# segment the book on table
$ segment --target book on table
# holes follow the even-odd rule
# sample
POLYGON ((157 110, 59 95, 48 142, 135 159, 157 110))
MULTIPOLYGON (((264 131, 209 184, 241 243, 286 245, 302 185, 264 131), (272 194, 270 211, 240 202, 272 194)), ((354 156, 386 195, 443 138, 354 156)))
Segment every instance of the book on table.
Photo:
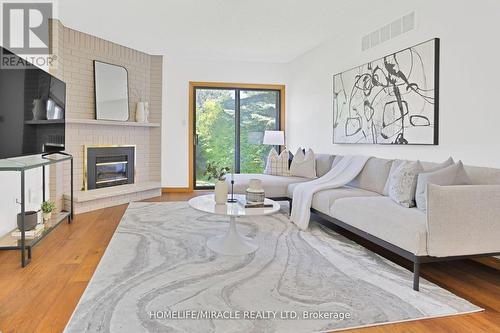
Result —
MULTIPOLYGON (((45 228, 46 227, 42 224, 36 224, 38 225, 34 229, 26 231, 25 232, 25 238, 35 238, 41 235, 43 232, 45 228)), ((11 233, 12 238, 13 237, 16 237, 21 238, 21 232, 18 228, 11 233)))
POLYGON ((261 202, 260 203, 256 202, 247 202, 246 199, 242 198, 241 199, 239 198, 237 202, 246 208, 268 208, 273 207, 273 204, 269 203, 261 202))

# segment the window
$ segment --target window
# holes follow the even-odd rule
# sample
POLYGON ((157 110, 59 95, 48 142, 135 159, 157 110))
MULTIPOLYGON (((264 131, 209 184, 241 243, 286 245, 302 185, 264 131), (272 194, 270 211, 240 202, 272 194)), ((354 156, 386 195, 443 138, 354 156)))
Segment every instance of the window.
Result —
POLYGON ((219 166, 227 166, 235 170, 235 173, 262 173, 265 166, 265 160, 271 147, 262 144, 263 135, 265 130, 283 130, 284 117, 282 103, 284 91, 284 86, 272 85, 238 85, 203 83, 197 84, 191 83, 192 142, 191 157, 192 187, 196 189, 208 189, 213 187, 214 179, 210 180, 204 175, 207 163, 214 163, 219 166))

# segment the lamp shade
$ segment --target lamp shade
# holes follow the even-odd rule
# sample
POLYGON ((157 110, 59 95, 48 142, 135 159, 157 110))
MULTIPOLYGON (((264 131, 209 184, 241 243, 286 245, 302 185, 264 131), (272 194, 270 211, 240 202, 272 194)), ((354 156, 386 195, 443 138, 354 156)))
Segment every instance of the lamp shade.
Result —
POLYGON ((263 140, 263 144, 268 145, 284 145, 285 140, 284 139, 284 131, 265 131, 263 140))

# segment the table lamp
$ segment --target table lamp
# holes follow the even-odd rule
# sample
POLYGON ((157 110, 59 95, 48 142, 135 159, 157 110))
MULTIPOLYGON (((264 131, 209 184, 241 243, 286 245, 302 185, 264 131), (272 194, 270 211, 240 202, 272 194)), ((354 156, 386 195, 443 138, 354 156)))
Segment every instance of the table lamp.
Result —
MULTIPOLYGON (((281 146, 285 144, 284 131, 275 131, 277 130, 272 131, 268 131, 266 130, 264 134, 263 141, 263 145, 281 146)), ((275 149, 274 147, 271 149, 275 149)))

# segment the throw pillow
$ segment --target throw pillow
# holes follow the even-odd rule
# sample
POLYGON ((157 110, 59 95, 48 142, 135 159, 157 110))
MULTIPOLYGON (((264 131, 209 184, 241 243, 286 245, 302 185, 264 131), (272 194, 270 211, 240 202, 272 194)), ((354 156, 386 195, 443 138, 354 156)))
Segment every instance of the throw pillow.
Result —
POLYGON ((290 167, 294 156, 293 154, 290 150, 289 152, 288 163, 289 169, 290 167))
POLYGON ((310 149, 304 154, 303 150, 299 148, 293 158, 292 163, 290 167, 290 174, 293 176, 307 178, 316 178, 316 165, 314 152, 310 149))
POLYGON ((406 161, 398 166, 390 176, 389 183, 389 197, 394 201, 404 207, 410 208, 415 206, 415 193, 418 174, 423 171, 423 169, 419 161, 414 162, 406 161))
POLYGON ((432 167, 431 167, 428 169, 424 167, 424 172, 433 172, 450 166, 454 164, 456 164, 455 163, 452 157, 449 157, 447 160, 432 167))
POLYGON ((394 174, 395 170, 396 170, 404 163, 408 161, 403 160, 395 159, 397 160, 393 160, 386 183, 384 187, 383 194, 385 196, 389 196, 389 188, 391 176, 394 174))
POLYGON ((266 174, 280 176, 289 176, 290 174, 288 162, 289 155, 287 149, 283 150, 279 155, 273 147, 268 155, 267 160, 266 166, 264 172, 266 174))
POLYGON ((316 175, 317 177, 321 177, 328 173, 331 170, 333 162, 335 157, 334 155, 324 154, 315 154, 316 166, 316 175))
POLYGON ((354 180, 349 183, 348 186, 363 189, 369 191, 378 193, 383 194, 392 165, 394 161, 387 159, 383 159, 375 157, 370 157, 361 171, 354 180))
POLYGON ((442 169, 435 171, 422 173, 418 175, 418 178, 416 192, 416 200, 417 208, 425 211, 427 208, 427 185, 430 183, 443 186, 456 185, 466 185, 471 183, 466 171, 461 161, 442 169))

